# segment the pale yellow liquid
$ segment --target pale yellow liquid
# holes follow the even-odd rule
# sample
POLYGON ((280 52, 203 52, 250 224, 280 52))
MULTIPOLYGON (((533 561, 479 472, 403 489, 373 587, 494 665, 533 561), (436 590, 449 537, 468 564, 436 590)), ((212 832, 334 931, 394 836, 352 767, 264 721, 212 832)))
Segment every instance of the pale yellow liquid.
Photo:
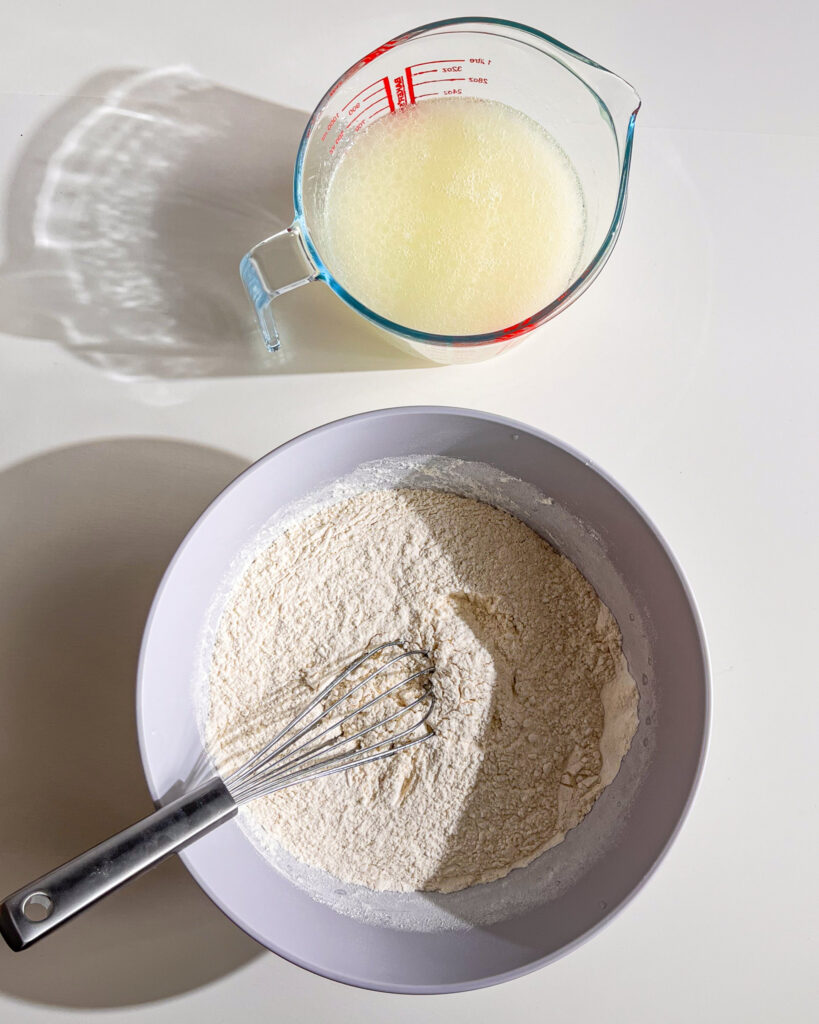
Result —
POLYGON ((536 313, 565 290, 577 270, 584 235, 584 203, 578 178, 566 155, 543 128, 527 116, 499 102, 478 99, 446 98, 425 101, 374 121, 341 156, 329 182, 314 233, 320 253, 337 280, 362 304, 400 325, 434 333, 459 335, 504 329, 536 313))

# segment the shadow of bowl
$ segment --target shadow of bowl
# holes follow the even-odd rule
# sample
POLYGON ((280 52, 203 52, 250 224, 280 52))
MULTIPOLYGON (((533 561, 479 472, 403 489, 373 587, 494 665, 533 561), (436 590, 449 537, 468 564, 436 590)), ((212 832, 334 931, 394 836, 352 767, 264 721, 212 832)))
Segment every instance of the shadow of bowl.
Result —
MULTIPOLYGON (((135 730, 134 680, 142 630, 158 580, 187 529, 215 493, 245 467, 238 457, 200 446, 162 440, 128 439, 77 445, 33 458, 0 474, 0 532, 3 554, 3 586, 0 590, 0 650, 3 672, 0 688, 0 769, 4 782, 0 805, 0 891, 9 892, 153 810, 141 768, 135 730)), ((258 954, 258 947, 214 908, 175 857, 21 955, 0 949, 0 989, 19 1000, 71 1007, 112 1007, 150 1002, 195 989, 238 968, 258 954)))

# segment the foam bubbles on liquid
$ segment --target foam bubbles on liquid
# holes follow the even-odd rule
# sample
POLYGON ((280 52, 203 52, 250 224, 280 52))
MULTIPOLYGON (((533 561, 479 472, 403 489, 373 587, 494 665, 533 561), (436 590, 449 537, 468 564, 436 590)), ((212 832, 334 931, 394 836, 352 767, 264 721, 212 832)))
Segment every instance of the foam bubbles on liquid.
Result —
POLYGON ((483 99, 446 98, 425 101, 374 121, 341 156, 329 182, 315 234, 319 250, 332 273, 354 297, 384 317, 411 328, 445 334, 471 334, 503 329, 531 316, 562 293, 574 277, 582 246, 585 220, 582 192, 573 166, 551 136, 534 120, 505 104, 483 99))

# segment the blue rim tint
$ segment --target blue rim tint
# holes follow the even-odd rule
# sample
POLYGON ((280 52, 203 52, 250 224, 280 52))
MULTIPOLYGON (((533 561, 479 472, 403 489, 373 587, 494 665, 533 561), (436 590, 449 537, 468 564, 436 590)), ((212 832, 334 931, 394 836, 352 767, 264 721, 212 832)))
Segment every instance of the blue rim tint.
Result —
MULTIPOLYGON (((388 42, 399 44, 442 27, 474 25, 503 26, 532 36, 544 41, 576 59, 623 82, 634 92, 638 104, 629 118, 621 164, 619 191, 613 217, 607 233, 599 249, 584 270, 559 297, 528 318, 497 331, 472 335, 455 336, 430 333, 409 328, 381 316, 357 300, 336 280, 319 255, 305 223, 302 200, 302 185, 303 165, 308 142, 319 115, 340 84, 362 67, 363 61, 355 63, 335 81, 320 100, 310 117, 301 139, 295 165, 293 188, 295 219, 305 245, 316 267, 317 277, 322 280, 351 308, 381 328, 409 339, 439 346, 475 346, 515 340, 549 319, 559 308, 570 304, 595 273, 602 267, 617 239, 622 224, 631 159, 634 127, 641 103, 639 96, 630 84, 616 74, 545 33, 524 24, 498 18, 461 17, 441 20, 424 25, 396 37, 388 42)), ((583 81, 600 105, 613 129, 614 123, 606 103, 590 85, 583 81)), ((572 68, 566 68, 578 77, 572 68)))

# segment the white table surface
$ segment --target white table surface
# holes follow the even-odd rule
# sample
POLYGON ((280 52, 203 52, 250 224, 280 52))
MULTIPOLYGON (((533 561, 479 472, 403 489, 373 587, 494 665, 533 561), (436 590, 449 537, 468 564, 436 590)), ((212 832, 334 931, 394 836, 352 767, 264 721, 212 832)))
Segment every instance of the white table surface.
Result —
POLYGON ((0 949, 0 1020, 17 1022, 98 1021, 449 1021, 807 1021, 816 1019, 817 842, 816 697, 817 443, 816 184, 819 167, 813 49, 816 16, 810 0, 681 3, 509 0, 486 11, 538 26, 631 80, 642 96, 626 227, 608 267, 587 295, 529 342, 487 365, 445 369, 410 364, 358 336, 353 317, 319 285, 295 294, 286 313, 289 352, 278 361, 264 357, 249 333, 234 268, 245 247, 288 219, 288 177, 299 130, 329 81, 368 49, 409 26, 473 10, 473 3, 418 3, 149 0, 29 0, 3 6, 0 42, 0 179, 5 213, 0 296, 0 891, 8 891, 150 809, 136 754, 132 693, 137 647, 153 587, 197 511, 241 468, 287 438, 333 417, 394 404, 458 404, 515 416, 565 439, 610 471, 648 510, 680 559, 700 604, 712 654, 714 703, 711 749, 699 796, 676 845, 647 887, 603 933, 562 961, 514 983, 465 995, 412 999, 345 989, 262 952, 209 904, 178 862, 168 863, 24 955, 0 949), (124 87, 145 96, 143 117, 111 110, 124 87), (186 65, 211 83, 176 103, 174 89, 191 88, 186 65), (165 71, 135 84, 134 76, 151 68, 165 71))

